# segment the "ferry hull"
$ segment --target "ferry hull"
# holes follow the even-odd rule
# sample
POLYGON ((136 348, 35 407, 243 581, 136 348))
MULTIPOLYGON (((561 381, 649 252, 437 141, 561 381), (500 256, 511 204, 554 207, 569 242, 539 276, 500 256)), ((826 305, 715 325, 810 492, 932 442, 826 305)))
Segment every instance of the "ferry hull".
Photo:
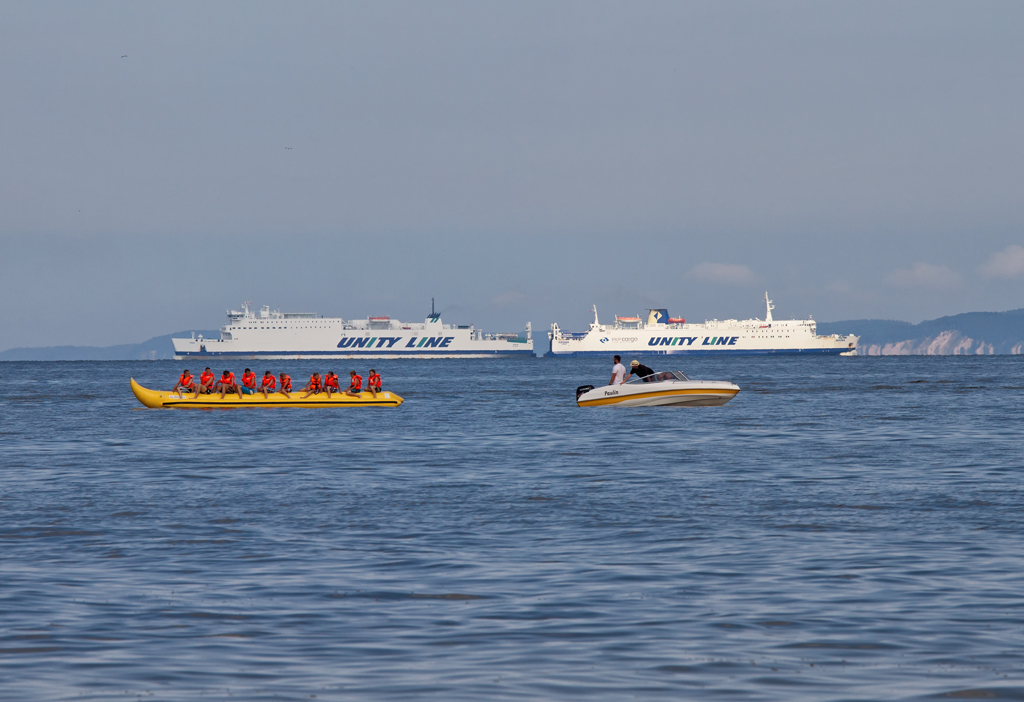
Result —
POLYGON ((545 354, 546 357, 580 357, 589 356, 602 357, 617 353, 649 356, 658 355, 703 356, 734 356, 757 355, 809 355, 813 356, 828 355, 834 356, 849 355, 851 348, 816 348, 794 349, 709 349, 705 350, 695 349, 681 349, 661 350, 649 348, 609 348, 605 350, 576 350, 558 351, 552 350, 545 354))
POLYGON ((510 356, 534 356, 532 343, 529 348, 510 350, 506 349, 486 350, 439 350, 381 351, 377 350, 343 352, 336 350, 270 351, 245 350, 241 351, 225 350, 175 350, 174 360, 192 359, 205 360, 225 359, 266 360, 339 359, 400 359, 404 358, 421 359, 488 358, 510 356))

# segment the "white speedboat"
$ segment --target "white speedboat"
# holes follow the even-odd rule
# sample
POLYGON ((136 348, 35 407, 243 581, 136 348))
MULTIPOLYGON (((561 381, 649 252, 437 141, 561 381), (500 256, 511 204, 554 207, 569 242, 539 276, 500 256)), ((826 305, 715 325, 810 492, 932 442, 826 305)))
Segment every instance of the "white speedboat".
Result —
POLYGON ((739 386, 727 381, 692 380, 680 371, 660 371, 644 378, 634 378, 625 384, 600 387, 585 385, 577 389, 576 398, 578 406, 585 407, 612 405, 635 407, 640 406, 712 406, 723 405, 734 397, 740 390, 739 386))

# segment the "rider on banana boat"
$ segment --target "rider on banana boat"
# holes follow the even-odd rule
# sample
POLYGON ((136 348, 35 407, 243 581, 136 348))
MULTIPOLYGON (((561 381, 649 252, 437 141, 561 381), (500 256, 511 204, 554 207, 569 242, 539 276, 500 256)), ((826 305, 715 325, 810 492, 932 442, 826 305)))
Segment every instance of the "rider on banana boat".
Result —
POLYGON ((350 370, 350 385, 345 392, 346 395, 354 397, 359 397, 361 392, 362 382, 362 377, 356 374, 356 370, 350 370))
POLYGON ((222 399, 224 398, 227 392, 237 392, 240 400, 243 397, 240 386, 236 382, 234 374, 227 370, 224 370, 221 377, 215 387, 215 391, 219 391, 222 399))
POLYGON ((257 391, 257 379, 255 374, 248 368, 246 368, 242 376, 241 381, 240 392, 247 394, 255 394, 257 391))
POLYGON ((373 395, 376 399, 377 393, 381 391, 381 377, 372 367, 369 371, 367 380, 368 388, 373 395))
POLYGON ((276 382, 275 378, 269 370, 267 370, 261 381, 259 388, 263 393, 266 400, 271 392, 275 392, 276 382))
POLYGON ((185 369, 181 375, 178 381, 171 392, 179 392, 179 390, 183 393, 187 391, 192 392, 196 391, 197 384, 188 369, 185 369))
POLYGON ((318 394, 322 389, 322 381, 319 373, 314 372, 310 378, 309 383, 302 389, 308 392, 300 399, 305 399, 314 394, 318 394))
POLYGON ((279 377, 281 386, 280 391, 286 398, 290 399, 290 394, 292 386, 291 383, 291 377, 284 373, 281 373, 279 377))
POLYGON ((209 367, 207 367, 200 376, 198 385, 197 385, 193 399, 197 399, 200 393, 209 394, 214 393, 215 375, 209 367))
POLYGON ((332 392, 341 393, 338 376, 332 371, 328 371, 324 378, 324 388, 327 394, 329 400, 332 392))

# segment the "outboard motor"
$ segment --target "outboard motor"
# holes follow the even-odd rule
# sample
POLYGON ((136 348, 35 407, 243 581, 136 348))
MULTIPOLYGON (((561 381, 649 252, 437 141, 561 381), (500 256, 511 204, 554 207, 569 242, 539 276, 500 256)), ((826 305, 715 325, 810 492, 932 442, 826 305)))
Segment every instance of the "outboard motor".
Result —
POLYGON ((594 385, 585 385, 579 386, 576 390, 576 396, 577 402, 581 395, 594 389, 594 385))

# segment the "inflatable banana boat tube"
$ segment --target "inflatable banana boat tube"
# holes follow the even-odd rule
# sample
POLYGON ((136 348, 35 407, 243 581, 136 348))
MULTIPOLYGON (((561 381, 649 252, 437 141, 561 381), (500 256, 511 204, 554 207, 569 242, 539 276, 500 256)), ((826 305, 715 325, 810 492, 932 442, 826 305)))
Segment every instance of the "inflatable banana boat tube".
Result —
POLYGON ((635 378, 624 384, 600 387, 586 385, 577 388, 576 399, 579 407, 588 407, 612 405, 629 407, 650 406, 711 406, 724 405, 740 391, 739 386, 727 381, 691 380, 680 371, 662 371, 643 378, 635 378))
POLYGON ((329 400, 326 393, 315 394, 305 399, 301 399, 305 393, 292 391, 290 399, 279 393, 270 393, 268 398, 264 398, 262 392, 244 396, 240 399, 236 393, 227 394, 222 400, 219 394, 201 394, 194 400, 192 393, 156 391, 145 388, 131 378, 131 389, 136 398, 147 408, 217 408, 240 407, 302 407, 327 408, 366 406, 383 407, 397 407, 404 402, 403 398, 390 391, 379 391, 376 398, 369 392, 361 392, 359 397, 353 397, 340 393, 333 393, 329 400))

